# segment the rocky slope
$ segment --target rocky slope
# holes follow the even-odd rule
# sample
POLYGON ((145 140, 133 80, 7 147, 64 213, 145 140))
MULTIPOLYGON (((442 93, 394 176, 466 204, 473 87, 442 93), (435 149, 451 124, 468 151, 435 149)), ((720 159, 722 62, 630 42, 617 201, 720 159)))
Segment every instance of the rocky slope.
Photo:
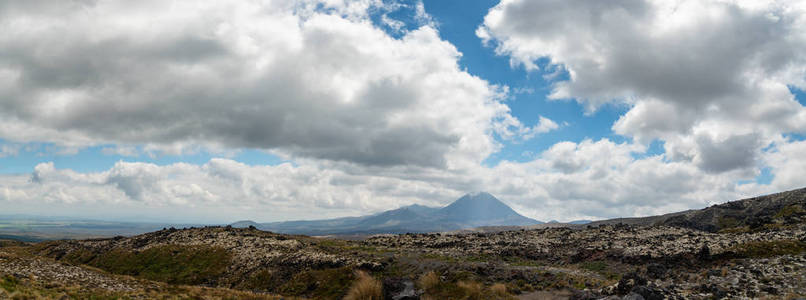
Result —
POLYGON ((806 188, 729 202, 697 210, 691 210, 656 216, 637 218, 621 218, 592 222, 585 225, 594 226, 613 224, 627 224, 648 226, 653 225, 664 225, 689 228, 712 232, 723 230, 752 230, 766 226, 784 226, 788 224, 797 224, 806 221, 806 188))
MULTIPOLYGON (((349 253, 336 253, 321 246, 319 240, 302 236, 291 236, 271 233, 250 228, 245 229, 229 227, 205 227, 178 230, 172 228, 128 238, 121 237, 115 238, 72 241, 45 242, 34 246, 36 254, 74 263, 96 265, 102 267, 107 266, 104 260, 109 253, 117 255, 113 259, 122 261, 119 257, 127 257, 138 254, 154 253, 165 256, 184 251, 194 251, 178 259, 187 256, 198 258, 210 256, 209 262, 199 259, 200 262, 211 264, 225 261, 220 269, 210 269, 200 268, 198 272, 210 275, 184 283, 246 288, 260 288, 249 280, 262 276, 271 276, 278 285, 290 280, 301 270, 320 270, 346 267, 371 269, 380 267, 380 263, 366 259, 365 255, 349 253)), ((135 259, 132 263, 141 263, 135 259)), ((127 270, 125 266, 118 269, 127 270)))
POLYGON ((806 188, 791 191, 730 202, 699 210, 689 211, 670 217, 662 221, 660 224, 691 228, 712 232, 723 230, 753 230, 767 226, 784 226, 806 222, 806 188))

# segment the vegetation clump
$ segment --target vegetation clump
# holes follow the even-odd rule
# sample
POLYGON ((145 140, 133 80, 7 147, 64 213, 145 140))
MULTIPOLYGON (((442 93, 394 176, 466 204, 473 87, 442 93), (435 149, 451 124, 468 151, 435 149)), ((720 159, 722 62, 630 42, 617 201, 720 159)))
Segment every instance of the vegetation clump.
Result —
MULTIPOLYGON (((445 299, 468 300, 493 299, 514 299, 508 292, 506 285, 499 283, 486 287, 481 283, 468 278, 459 280, 455 278, 451 281, 443 280, 433 270, 419 277, 418 285, 424 292, 422 299, 445 299)), ((459 276, 456 278, 462 278, 467 276, 459 276)))
POLYGON ((12 293, 16 291, 18 284, 19 286, 19 281, 16 277, 10 276, 4 276, 0 282, 0 289, 2 289, 10 293, 12 293))
POLYGON ((284 284, 275 291, 283 295, 308 297, 318 299, 338 299, 344 296, 347 292, 353 281, 356 280, 356 276, 350 267, 343 267, 339 268, 334 268, 318 270, 309 270, 300 272, 296 274, 284 284))
POLYGON ((797 255, 806 252, 806 243, 798 240, 780 240, 776 241, 760 241, 750 242, 738 245, 729 249, 739 257, 744 258, 758 258, 771 257, 783 255, 797 255))
POLYGON ((230 262, 231 256, 225 249, 200 245, 194 246, 170 245, 154 246, 142 251, 134 251, 117 249, 96 255, 88 251, 75 251, 66 255, 63 259, 68 262, 91 265, 115 274, 129 275, 174 284, 203 284, 213 282, 223 274, 230 262))
POLYGON ((439 286, 440 282, 439 276, 433 271, 431 271, 423 275, 422 275, 418 281, 420 288, 427 292, 432 291, 439 286))
POLYGON ((383 299, 383 292, 382 285, 379 281, 363 271, 357 271, 357 279, 348 292, 344 300, 379 300, 383 299))
POLYGON ((795 216, 806 214, 806 210, 804 210, 801 206, 793 204, 794 205, 789 205, 783 208, 774 215, 774 218, 778 219, 782 219, 795 216))
POLYGON ((490 288, 490 290, 495 296, 502 297, 508 296, 508 289, 506 285, 501 283, 494 283, 490 288))
POLYGON ((608 264, 604 261, 591 261, 589 262, 585 262, 581 264, 581 268, 587 270, 597 272, 602 272, 606 270, 608 266, 608 264))

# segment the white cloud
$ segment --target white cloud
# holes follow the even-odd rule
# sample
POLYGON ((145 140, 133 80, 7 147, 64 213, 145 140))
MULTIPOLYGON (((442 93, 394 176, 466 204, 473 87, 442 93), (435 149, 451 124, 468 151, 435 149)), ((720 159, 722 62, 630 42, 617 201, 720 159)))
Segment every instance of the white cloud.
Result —
MULTIPOLYGON (((716 174, 702 170, 696 163, 669 161, 664 155, 646 156, 644 146, 627 143, 618 144, 606 139, 596 141, 584 140, 578 143, 562 142, 541 153, 532 161, 526 163, 504 162, 485 173, 483 186, 499 198, 504 199, 525 214, 544 220, 558 219, 564 220, 653 215, 704 207, 722 202, 800 187, 804 184, 802 177, 789 177, 792 181, 785 184, 776 182, 787 180, 776 176, 773 185, 747 184, 738 186, 737 181, 742 174, 730 173, 716 174)), ((801 145, 783 143, 780 148, 788 153, 770 156, 769 160, 781 159, 781 163, 770 164, 774 174, 802 174, 802 169, 798 170, 800 159, 789 158, 801 145), (799 162, 789 167, 785 162, 799 162)))
POLYGON ((782 141, 774 144, 774 148, 767 152, 763 157, 764 161, 771 167, 775 175, 770 185, 777 190, 786 190, 804 187, 806 184, 806 178, 803 173, 806 168, 806 141, 782 141))
MULTIPOLYGON (((134 4, 115 1, 70 2, 9 2, 0 7, 0 22, 5 30, 0 40, 0 96, 0 138, 22 142, 51 142, 71 149, 98 144, 147 145, 177 154, 196 147, 273 149, 296 156, 373 165, 414 165, 443 168, 480 161, 499 147, 489 133, 493 127, 517 131, 499 123, 513 118, 501 100, 500 89, 461 70, 456 62, 461 55, 453 45, 441 39, 433 25, 426 25, 394 39, 369 21, 368 10, 387 9, 381 1, 216 1, 168 2, 154 0, 134 4)), ((420 2, 415 13, 422 22, 430 24, 420 2)))
POLYGON ((140 151, 136 147, 130 146, 114 145, 116 146, 105 147, 100 150, 105 155, 116 155, 132 157, 136 157, 140 155, 140 151))
POLYGON ((109 170, 91 173, 79 173, 66 169, 56 169, 52 163, 39 164, 30 177, 5 175, 0 182, 0 203, 7 202, 12 212, 45 213, 54 208, 59 213, 86 215, 94 211, 104 217, 112 215, 127 219, 147 211, 164 219, 215 222, 226 222, 246 218, 264 221, 319 218, 358 215, 390 209, 413 203, 435 206, 448 204, 469 190, 485 190, 491 192, 525 215, 543 220, 562 220, 651 215, 701 207, 730 200, 798 187, 803 184, 801 175, 805 161, 791 158, 805 150, 806 143, 781 141, 774 151, 766 152, 763 158, 777 175, 771 185, 749 184, 737 185, 737 175, 714 174, 703 170, 693 162, 670 162, 663 155, 640 157, 645 151, 644 146, 603 140, 559 143, 536 155, 534 160, 524 163, 505 161, 494 167, 475 166, 460 170, 441 170, 415 167, 371 168, 304 160, 297 164, 285 163, 274 166, 250 166, 228 159, 214 159, 203 165, 178 163, 162 166, 145 163, 118 162, 109 170), (170 211, 183 211, 179 216, 171 216, 170 211))
POLYGON ((522 136, 526 140, 530 139, 541 133, 545 133, 559 128, 559 125, 551 119, 541 116, 539 116, 539 122, 535 125, 527 130, 522 136))
POLYGON ((338 170, 320 168, 308 165, 298 166, 286 163, 275 166, 250 166, 227 159, 213 159, 202 166, 180 163, 162 166, 146 163, 117 162, 110 170, 91 173, 78 173, 68 169, 56 169, 53 163, 38 164, 30 177, 5 175, 0 186, 0 200, 16 204, 10 211, 36 213, 87 214, 84 210, 94 207, 91 211, 101 211, 129 217, 158 207, 163 213, 179 210, 184 212, 173 219, 204 221, 199 215, 206 211, 217 212, 209 222, 233 220, 246 217, 262 220, 275 220, 291 218, 314 218, 337 215, 354 215, 370 211, 377 211, 413 202, 435 205, 434 199, 445 201, 457 194, 425 180, 404 180, 380 176, 351 174, 338 170), (49 206, 57 207, 61 204, 70 204, 70 208, 51 212, 49 206))
POLYGON ((20 150, 21 146, 16 144, 2 144, 4 145, 0 145, 0 158, 1 158, 18 155, 20 150))
POLYGON ((504 0, 490 11, 476 33, 499 54, 509 56, 514 66, 521 65, 530 70, 537 69, 536 59, 545 58, 569 73, 571 79, 554 83, 550 99, 573 99, 586 106, 590 112, 607 103, 626 103, 632 108, 613 125, 613 131, 645 144, 655 139, 664 140, 668 157, 675 159, 693 160, 703 169, 711 172, 752 171, 763 147, 789 132, 806 132, 806 108, 794 99, 788 87, 803 88, 806 77, 806 5, 799 1, 702 1, 632 0, 610 1, 567 0, 547 1, 504 0))
POLYGON ((538 123, 530 127, 524 124, 518 119, 512 116, 506 115, 498 120, 493 129, 502 139, 517 142, 529 140, 540 134, 555 130, 560 127, 557 123, 550 119, 539 115, 538 123))

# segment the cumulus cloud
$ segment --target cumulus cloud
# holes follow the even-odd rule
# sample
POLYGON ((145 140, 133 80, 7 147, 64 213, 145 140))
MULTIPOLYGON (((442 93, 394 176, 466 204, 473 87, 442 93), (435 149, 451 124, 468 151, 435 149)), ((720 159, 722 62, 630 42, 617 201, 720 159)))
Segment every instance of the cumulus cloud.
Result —
POLYGON ((56 169, 52 163, 39 164, 29 177, 5 175, 0 182, 0 203, 14 203, 10 211, 41 213, 55 207, 61 213, 85 214, 94 209, 109 209, 107 213, 129 219, 141 212, 156 209, 155 214, 181 210, 182 216, 163 216, 163 218, 211 222, 226 222, 244 218, 269 221, 362 215, 416 203, 434 206, 445 205, 470 190, 488 190, 525 215, 543 220, 564 220, 651 215, 701 207, 726 201, 802 186, 802 168, 806 161, 790 159, 805 149, 806 143, 783 141, 775 149, 762 157, 777 175, 770 185, 751 184, 736 185, 736 177, 704 171, 695 162, 670 162, 662 155, 639 157, 646 150, 644 146, 601 139, 559 143, 536 155, 534 160, 524 163, 505 161, 494 167, 475 166, 460 171, 450 170, 406 168, 354 168, 302 161, 296 164, 286 163, 274 166, 251 166, 228 159, 213 159, 202 165, 179 163, 161 166, 147 163, 119 162, 108 170, 82 174, 68 169, 56 169))
MULTIPOLYGON (((71 147, 116 143, 133 145, 146 144, 173 152, 195 147, 275 149, 296 156, 382 166, 405 165, 451 167, 451 159, 480 161, 499 147, 488 133, 495 127, 518 134, 518 130, 499 123, 512 119, 508 107, 500 102, 501 89, 461 70, 456 63, 461 53, 449 42, 441 40, 433 25, 424 25, 395 39, 369 21, 369 10, 387 5, 380 1, 240 1, 236 2, 212 1, 183 2, 141 1, 135 4, 116 1, 19 1, 5 3, 0 9, 0 23, 4 29, 0 44, 0 137, 8 140, 50 142, 71 147)), ((415 12, 424 24, 431 23, 420 4, 415 12)))
POLYGON ((774 178, 770 184, 774 189, 785 190, 800 188, 804 186, 804 179, 803 170, 806 170, 806 156, 802 155, 806 152, 806 141, 791 141, 785 140, 774 144, 772 149, 766 153, 762 158, 774 173, 774 178))
POLYGON ((56 169, 53 163, 38 164, 30 176, 4 175, 0 188, 0 202, 15 203, 9 212, 30 209, 24 212, 48 213, 51 206, 68 204, 73 207, 49 213, 84 213, 89 206, 109 210, 116 215, 123 215, 128 218, 152 208, 160 208, 162 213, 179 210, 184 212, 181 218, 203 221, 199 211, 216 210, 215 221, 231 221, 239 216, 265 220, 280 220, 290 218, 315 218, 331 215, 355 215, 369 211, 377 211, 413 202, 434 205, 456 196, 456 191, 442 189, 439 185, 425 180, 403 180, 390 177, 352 174, 339 170, 287 163, 274 166, 250 166, 228 159, 213 159, 202 165, 178 163, 163 166, 137 162, 119 162, 104 172, 79 173, 68 169, 56 169))
POLYGON ((509 56, 513 65, 537 70, 536 59, 547 58, 550 64, 568 72, 570 79, 554 83, 550 99, 573 99, 586 106, 590 112, 607 103, 626 103, 632 108, 613 125, 613 131, 645 144, 655 139, 664 140, 668 157, 694 160, 705 171, 722 172, 753 167, 762 147, 770 144, 784 132, 806 132, 806 108, 795 100, 789 88, 806 88, 806 5, 797 1, 689 1, 643 0, 601 1, 542 1, 504 0, 489 11, 476 33, 499 54, 509 56))

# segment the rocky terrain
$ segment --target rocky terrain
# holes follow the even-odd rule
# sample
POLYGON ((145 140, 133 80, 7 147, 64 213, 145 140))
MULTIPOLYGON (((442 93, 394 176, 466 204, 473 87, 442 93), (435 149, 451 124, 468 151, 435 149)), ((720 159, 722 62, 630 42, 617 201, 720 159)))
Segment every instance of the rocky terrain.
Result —
POLYGON ((9 241, 0 240, 0 299, 225 299, 282 299, 276 295, 220 288, 180 285, 171 285, 161 282, 126 276, 112 274, 91 267, 68 264, 47 257, 37 256, 30 253, 30 245, 23 245, 9 241))
MULTIPOLYGON (((419 253, 423 257, 435 258, 449 262, 458 261, 480 265, 487 279, 513 283, 515 290, 543 289, 548 280, 523 273, 538 274, 544 272, 565 278, 569 283, 559 282, 559 287, 576 289, 579 297, 592 299, 635 292, 646 298, 659 299, 782 297, 806 294, 806 225, 791 229, 738 233, 711 233, 690 229, 660 226, 642 227, 631 225, 604 225, 600 227, 581 230, 563 228, 466 234, 414 234, 377 237, 364 241, 366 245, 397 251, 405 250, 419 253)), ((444 266, 450 270, 457 266, 444 266)))
POLYGON ((131 237, 43 242, 35 244, 12 242, 0 242, 0 299, 20 296, 23 292, 47 298, 89 298, 85 291, 112 298, 269 298, 277 296, 322 299, 369 299, 367 295, 395 299, 797 299, 806 296, 806 190, 798 190, 669 215, 619 222, 599 222, 583 225, 531 228, 510 227, 483 232, 389 234, 353 241, 271 233, 254 228, 214 227, 167 229, 131 237))

